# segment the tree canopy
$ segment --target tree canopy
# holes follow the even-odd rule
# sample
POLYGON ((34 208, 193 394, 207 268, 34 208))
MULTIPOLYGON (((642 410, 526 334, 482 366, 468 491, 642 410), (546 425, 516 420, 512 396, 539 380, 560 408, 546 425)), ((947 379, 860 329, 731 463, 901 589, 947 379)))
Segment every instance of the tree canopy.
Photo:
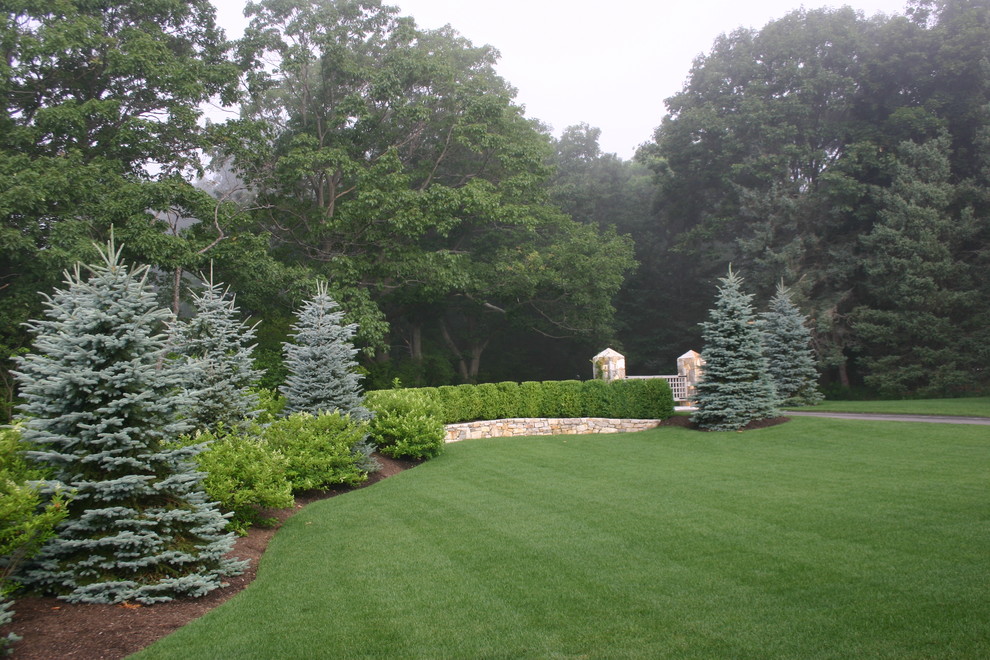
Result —
POLYGON ((722 35, 694 62, 683 88, 657 110, 658 129, 630 162, 600 150, 600 129, 583 123, 567 127, 556 137, 517 103, 512 85, 497 74, 498 50, 473 44, 449 26, 430 31, 379 0, 262 0, 246 5, 249 24, 242 39, 228 43, 207 0, 30 2, 4 7, 0 38, 5 58, 0 73, 0 375, 7 418, 15 394, 10 361, 29 343, 23 324, 42 310, 38 292, 52 291, 63 268, 93 259, 92 242, 103 243, 113 225, 130 258, 150 265, 159 297, 178 314, 188 313, 184 282, 212 261, 218 278, 229 284, 243 313, 259 320, 257 357, 266 385, 277 386, 286 374, 280 351, 296 310, 319 280, 359 329, 354 339, 369 388, 462 381, 574 378, 605 344, 623 348, 634 371, 668 372, 677 356, 699 344, 710 291, 730 262, 745 271, 756 301, 767 302, 781 279, 789 283, 794 303, 808 312, 813 350, 828 387, 862 386, 892 396, 966 393, 986 388, 990 364, 990 281, 980 276, 990 264, 990 7, 981 0, 911 0, 903 14, 867 17, 853 9, 798 9, 758 29, 741 28, 722 35), (201 114, 204 101, 240 106, 238 119, 210 125, 201 114))
MULTIPOLYGON (((990 57, 990 6, 969 0, 912 2, 907 15, 866 17, 850 8, 795 11, 761 29, 740 29, 717 39, 710 52, 696 59, 684 89, 667 101, 669 113, 639 157, 653 164, 659 184, 655 234, 662 248, 652 259, 677 261, 694 281, 707 282, 730 261, 746 269, 759 298, 768 299, 777 280, 793 282, 794 296, 810 306, 817 354, 832 378, 847 386, 861 379, 888 394, 948 394, 986 385, 986 352, 976 347, 986 340, 985 306, 965 303, 987 295, 986 284, 971 275, 987 258, 986 157, 978 149, 988 135, 989 80, 984 64, 990 57), (958 360, 948 357, 957 350, 966 354, 958 360)), ((697 317, 697 301, 671 305, 673 313, 697 317)))

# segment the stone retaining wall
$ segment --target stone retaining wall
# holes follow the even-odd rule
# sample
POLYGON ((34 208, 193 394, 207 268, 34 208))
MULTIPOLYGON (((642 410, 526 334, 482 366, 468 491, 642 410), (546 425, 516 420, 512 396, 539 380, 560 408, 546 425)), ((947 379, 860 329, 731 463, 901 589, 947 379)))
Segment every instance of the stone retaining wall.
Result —
POLYGON ((469 439, 520 436, 607 433, 615 433, 646 430, 658 427, 662 420, 635 419, 582 418, 511 418, 446 425, 446 443, 469 439))

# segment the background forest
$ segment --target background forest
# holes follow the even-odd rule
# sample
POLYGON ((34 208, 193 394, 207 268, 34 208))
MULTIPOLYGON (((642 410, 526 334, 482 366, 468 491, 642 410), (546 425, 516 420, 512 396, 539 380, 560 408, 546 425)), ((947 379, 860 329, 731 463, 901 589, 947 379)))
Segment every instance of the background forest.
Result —
POLYGON ((591 356, 609 344, 627 354, 634 373, 670 373, 679 354, 702 345, 700 325, 730 262, 763 307, 782 280, 809 319, 827 393, 899 396, 963 394, 987 389, 990 347, 990 5, 981 0, 911 1, 903 15, 866 17, 852 9, 796 11, 761 28, 724 34, 693 65, 683 89, 656 110, 658 127, 629 162, 599 150, 597 128, 573 125, 558 138, 515 103, 512 84, 495 74, 496 50, 471 44, 451 29, 429 30, 374 0, 265 0, 247 5, 252 20, 242 40, 227 42, 207 1, 102 2, 26 2, 4 8, 0 28, 0 297, 0 374, 5 402, 15 399, 10 360, 29 344, 23 322, 39 316, 43 298, 75 261, 92 261, 113 230, 127 260, 153 265, 160 296, 181 315, 192 274, 210 269, 237 294, 238 307, 258 321, 257 363, 271 386, 285 377, 279 354, 295 309, 322 277, 357 330, 368 388, 465 382, 589 377, 591 356), (216 125, 201 117, 204 101, 240 106, 239 119, 216 125))

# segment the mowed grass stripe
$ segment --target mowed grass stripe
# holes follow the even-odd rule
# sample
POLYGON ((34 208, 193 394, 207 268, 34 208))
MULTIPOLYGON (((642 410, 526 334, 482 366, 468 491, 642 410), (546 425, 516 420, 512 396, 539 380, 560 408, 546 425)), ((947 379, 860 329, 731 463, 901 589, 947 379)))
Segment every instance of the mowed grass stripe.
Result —
POLYGON ((413 657, 446 658, 849 658, 935 658, 990 657, 990 606, 986 597, 990 567, 990 434, 978 427, 858 422, 804 418, 780 426, 748 433, 702 433, 674 428, 617 436, 570 436, 472 441, 452 445, 444 456, 369 488, 309 506, 279 531, 265 556, 258 579, 238 597, 147 650, 141 657, 226 658, 413 657))

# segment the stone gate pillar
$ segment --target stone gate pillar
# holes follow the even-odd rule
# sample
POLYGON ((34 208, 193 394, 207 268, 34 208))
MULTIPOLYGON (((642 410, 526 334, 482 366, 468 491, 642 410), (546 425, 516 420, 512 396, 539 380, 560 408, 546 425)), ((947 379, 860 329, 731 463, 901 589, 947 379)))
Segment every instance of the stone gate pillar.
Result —
POLYGON ((593 378, 604 380, 608 382, 615 380, 626 378, 626 368, 624 356, 610 348, 608 348, 603 351, 592 358, 593 368, 593 378))
POLYGON ((677 359, 678 375, 685 378, 687 385, 687 392, 688 398, 693 400, 696 390, 696 385, 701 379, 705 362, 701 355, 694 350, 690 350, 677 359))

